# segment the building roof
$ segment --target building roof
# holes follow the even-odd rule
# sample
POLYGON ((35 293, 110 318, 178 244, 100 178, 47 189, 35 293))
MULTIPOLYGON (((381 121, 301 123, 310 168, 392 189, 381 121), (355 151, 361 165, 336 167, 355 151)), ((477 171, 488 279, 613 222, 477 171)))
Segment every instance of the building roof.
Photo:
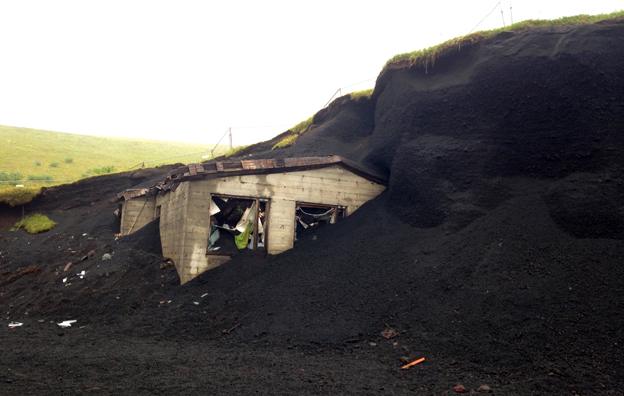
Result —
POLYGON ((126 190, 118 194, 116 198, 126 200, 149 194, 155 194, 161 191, 175 190, 181 182, 191 180, 242 175, 280 173, 322 168, 337 165, 378 184, 386 184, 386 178, 351 161, 336 155, 329 156, 284 158, 282 159, 266 159, 218 161, 188 165, 176 169, 169 174, 164 180, 149 188, 135 189, 126 190))

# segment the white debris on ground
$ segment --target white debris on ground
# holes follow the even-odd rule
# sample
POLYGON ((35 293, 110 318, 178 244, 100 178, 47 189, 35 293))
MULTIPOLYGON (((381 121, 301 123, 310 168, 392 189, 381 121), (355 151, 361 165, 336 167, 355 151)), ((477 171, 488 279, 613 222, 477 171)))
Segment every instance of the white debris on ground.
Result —
POLYGON ((106 253, 102 255, 102 261, 112 260, 110 259, 112 259, 112 255, 110 253, 106 253))
POLYGON ((72 324, 77 322, 77 320, 66 320, 56 324, 60 327, 65 328, 71 327, 72 324))
POLYGON ((10 322, 8 325, 9 328, 14 328, 23 326, 23 323, 19 322, 10 322))
POLYGON ((86 271, 84 270, 80 271, 82 272, 75 274, 81 279, 83 279, 85 277, 86 273, 86 271))
POLYGON ((208 294, 209 293, 205 293, 201 295, 200 298, 203 298, 207 296, 208 294))

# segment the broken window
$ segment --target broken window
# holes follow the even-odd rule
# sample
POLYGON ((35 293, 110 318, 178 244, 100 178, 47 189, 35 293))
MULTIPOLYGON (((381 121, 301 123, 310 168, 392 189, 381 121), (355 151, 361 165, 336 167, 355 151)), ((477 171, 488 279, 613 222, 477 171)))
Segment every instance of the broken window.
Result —
POLYGON ((301 239, 307 235, 313 235, 315 230, 327 224, 334 224, 341 219, 346 216, 346 208, 342 206, 332 205, 325 205, 305 203, 298 203, 296 204, 295 217, 295 241, 301 239))
POLYGON ((207 254, 231 255, 245 251, 266 251, 265 231, 267 218, 268 202, 266 199, 244 197, 239 197, 220 195, 212 195, 210 206, 210 232, 209 236, 207 254))

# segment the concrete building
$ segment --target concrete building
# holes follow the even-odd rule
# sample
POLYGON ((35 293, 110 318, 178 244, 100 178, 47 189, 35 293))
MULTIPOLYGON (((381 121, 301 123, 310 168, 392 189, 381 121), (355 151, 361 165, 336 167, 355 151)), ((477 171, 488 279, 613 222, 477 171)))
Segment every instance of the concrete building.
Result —
POLYGON ((127 190, 118 195, 122 203, 121 218, 121 234, 126 235, 135 232, 158 217, 163 256, 174 261, 182 285, 201 273, 223 264, 236 254, 277 254, 292 248, 297 237, 321 225, 334 223, 356 211, 361 205, 379 195, 385 188, 383 178, 338 156, 226 161, 188 165, 173 172, 165 180, 150 188, 127 190))

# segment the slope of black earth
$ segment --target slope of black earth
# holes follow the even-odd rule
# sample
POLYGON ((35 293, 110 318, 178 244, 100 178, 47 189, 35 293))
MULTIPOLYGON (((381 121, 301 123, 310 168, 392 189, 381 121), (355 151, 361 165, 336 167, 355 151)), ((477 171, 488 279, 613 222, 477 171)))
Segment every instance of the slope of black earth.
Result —
POLYGON ((164 176, 168 169, 147 170, 135 175, 108 176, 50 190, 27 210, 47 213, 60 225, 44 235, 0 232, 0 309, 2 321, 0 362, 0 377, 6 394, 79 393, 291 393, 444 394, 459 381, 472 391, 485 382, 498 394, 622 394, 624 363, 622 357, 624 286, 624 230, 624 76, 624 22, 614 21, 592 25, 507 32, 438 59, 433 68, 388 68, 381 73, 372 99, 341 99, 315 115, 313 127, 288 149, 271 150, 272 141, 249 148, 242 154, 256 157, 341 154, 389 174, 389 190, 344 221, 298 242, 294 250, 267 259, 242 255, 180 288, 175 270, 159 256, 156 223, 133 236, 116 240, 113 194, 132 185, 143 185, 164 176), (423 356, 428 360, 409 370, 399 370, 401 362, 423 356), (77 319, 75 326, 63 330, 55 322, 77 319), (381 332, 392 327, 398 335, 386 340, 381 332), (9 321, 23 322, 25 326, 8 329, 9 321))

